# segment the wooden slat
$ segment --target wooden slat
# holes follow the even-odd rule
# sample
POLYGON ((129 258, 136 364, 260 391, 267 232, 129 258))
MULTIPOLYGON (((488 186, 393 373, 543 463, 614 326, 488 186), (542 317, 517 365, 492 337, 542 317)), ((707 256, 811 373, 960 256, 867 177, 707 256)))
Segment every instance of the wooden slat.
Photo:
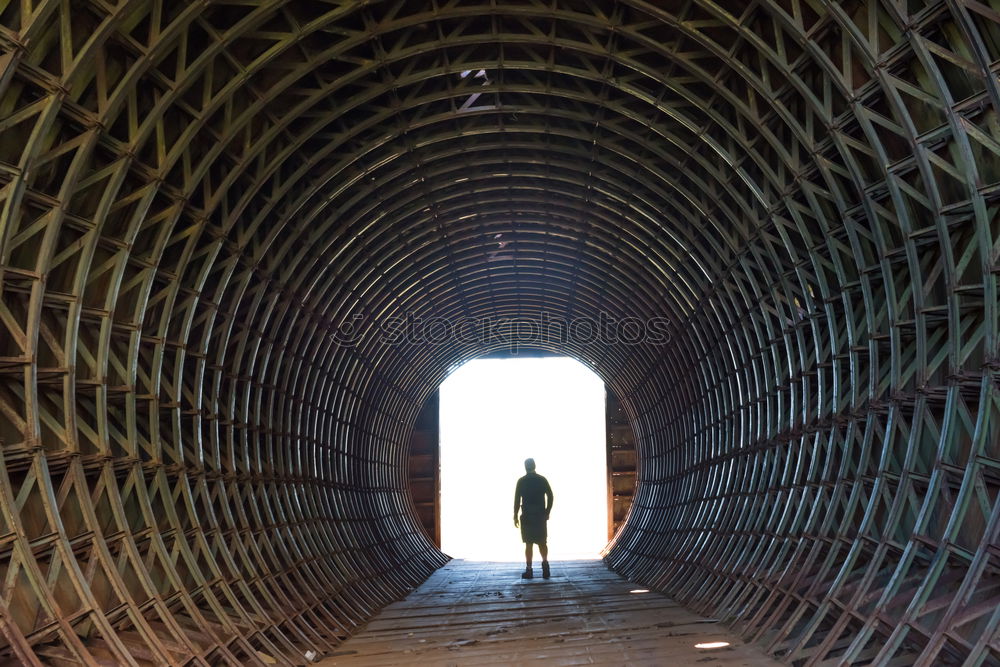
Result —
POLYGON ((717 621, 697 616, 656 592, 633 594, 634 586, 596 560, 553 562, 551 580, 542 579, 536 562, 536 579, 526 581, 519 578, 523 564, 453 560, 403 600, 389 605, 320 666, 379 667, 407 664, 436 665, 573 665, 577 664, 684 665, 705 661, 715 665, 765 666, 779 664, 755 647, 746 645, 717 621), (732 642, 729 648, 710 650, 694 649, 695 642, 720 640, 732 642))

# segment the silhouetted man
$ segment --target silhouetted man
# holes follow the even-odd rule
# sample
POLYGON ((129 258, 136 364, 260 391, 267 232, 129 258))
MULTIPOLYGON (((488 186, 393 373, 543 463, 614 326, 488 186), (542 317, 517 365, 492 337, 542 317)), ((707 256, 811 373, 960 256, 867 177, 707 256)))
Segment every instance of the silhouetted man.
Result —
POLYGON ((519 526, 518 510, 521 509, 520 524, 522 540, 525 544, 526 570, 521 575, 523 579, 533 579, 532 562, 532 545, 537 543, 542 560, 542 576, 549 579, 550 573, 549 564, 547 560, 547 524, 553 501, 553 494, 547 479, 535 473, 535 462, 531 457, 524 461, 526 474, 517 481, 514 504, 514 525, 519 526))

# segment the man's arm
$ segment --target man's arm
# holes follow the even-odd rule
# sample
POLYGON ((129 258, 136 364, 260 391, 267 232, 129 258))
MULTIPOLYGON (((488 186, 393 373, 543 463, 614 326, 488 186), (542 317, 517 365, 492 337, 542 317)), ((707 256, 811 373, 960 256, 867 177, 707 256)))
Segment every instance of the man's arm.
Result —
POLYGON ((521 501, 522 490, 521 489, 521 480, 519 479, 516 485, 515 490, 514 503, 513 516, 515 528, 519 525, 518 515, 518 511, 520 507, 521 501))
POLYGON ((546 519, 548 519, 553 504, 554 496, 550 485, 546 479, 545 493, 546 505, 546 519))

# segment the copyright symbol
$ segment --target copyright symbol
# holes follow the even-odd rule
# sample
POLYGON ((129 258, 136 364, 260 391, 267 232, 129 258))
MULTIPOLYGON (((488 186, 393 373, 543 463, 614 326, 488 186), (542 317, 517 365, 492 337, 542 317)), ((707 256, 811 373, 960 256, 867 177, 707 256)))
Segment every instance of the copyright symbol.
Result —
POLYGON ((345 320, 334 332, 333 336, 335 342, 339 345, 354 345, 361 337, 361 325, 364 319, 363 314, 355 313, 345 320))

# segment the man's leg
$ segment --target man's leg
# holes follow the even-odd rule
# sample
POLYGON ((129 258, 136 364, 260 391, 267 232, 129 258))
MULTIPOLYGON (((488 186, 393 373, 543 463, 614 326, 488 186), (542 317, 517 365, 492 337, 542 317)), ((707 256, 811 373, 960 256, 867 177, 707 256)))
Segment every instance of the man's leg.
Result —
POLYGON ((525 542, 525 554, 526 566, 530 569, 532 565, 533 555, 533 547, 531 542, 525 542))
POLYGON ((548 550, 547 543, 539 544, 539 551, 542 558, 542 572, 543 578, 549 578, 550 574, 549 564, 547 558, 548 550))

